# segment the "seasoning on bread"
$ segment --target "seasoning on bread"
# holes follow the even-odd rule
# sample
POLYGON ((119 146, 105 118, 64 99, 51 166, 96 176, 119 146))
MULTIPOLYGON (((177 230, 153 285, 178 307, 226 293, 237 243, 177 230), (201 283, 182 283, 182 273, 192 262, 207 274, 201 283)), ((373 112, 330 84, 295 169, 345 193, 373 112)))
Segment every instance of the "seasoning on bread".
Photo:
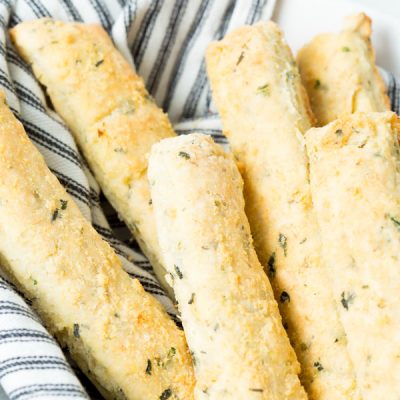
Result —
POLYGON ((400 316, 398 299, 400 290, 400 175, 398 134, 399 130, 399 120, 393 112, 380 113, 356 113, 337 120, 321 128, 311 129, 306 135, 311 171, 311 186, 314 203, 324 243, 324 251, 329 270, 335 298, 346 333, 349 350, 356 372, 363 399, 396 399, 400 397, 400 316))
POLYGON ((199 399, 255 399, 282 400, 307 399, 298 377, 299 365, 282 324, 277 305, 269 282, 257 258, 252 242, 249 225, 244 211, 243 182, 232 156, 226 153, 206 135, 191 134, 170 139, 166 139, 153 146, 149 163, 149 175, 160 244, 179 306, 186 335, 194 360, 197 383, 195 397, 199 399))
POLYGON ((346 339, 331 290, 325 264, 322 259, 322 244, 312 204, 308 173, 308 163, 303 134, 311 127, 313 120, 296 64, 279 28, 272 22, 262 22, 257 24, 240 28, 227 35, 222 41, 211 44, 207 52, 207 66, 215 102, 221 116, 224 132, 228 138, 232 149, 242 168, 246 209, 259 258, 272 284, 288 334, 301 365, 301 379, 311 399, 357 399, 355 375, 346 346, 346 339))
POLYGON ((54 107, 70 128, 104 193, 134 235, 143 251, 151 262, 159 280, 167 290, 171 290, 164 280, 165 274, 162 258, 158 246, 152 207, 146 174, 147 168, 147 154, 153 144, 163 138, 173 136, 174 132, 167 117, 155 103, 146 90, 143 81, 115 48, 110 38, 101 26, 57 21, 46 18, 37 20, 23 22, 10 30, 10 36, 20 54, 30 64, 37 79, 44 85, 54 107))
POLYGON ((0 254, 1 263, 26 296, 31 299, 34 307, 51 333, 57 337, 61 345, 68 348, 72 356, 83 371, 96 385, 107 399, 144 399, 159 400, 166 391, 179 399, 193 399, 194 378, 191 358, 187 348, 184 336, 157 301, 143 289, 139 282, 130 278, 123 270, 119 259, 107 243, 102 240, 46 165, 44 160, 25 133, 23 128, 5 104, 4 93, 0 94, 0 254))

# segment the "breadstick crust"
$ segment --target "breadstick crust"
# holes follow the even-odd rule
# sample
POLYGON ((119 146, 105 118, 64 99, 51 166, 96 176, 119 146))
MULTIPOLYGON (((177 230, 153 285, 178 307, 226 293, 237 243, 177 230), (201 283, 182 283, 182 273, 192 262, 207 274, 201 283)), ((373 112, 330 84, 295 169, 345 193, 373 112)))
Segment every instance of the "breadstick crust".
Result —
POLYGON ((358 113, 341 118, 322 128, 311 129, 306 136, 311 169, 311 185, 313 198, 324 243, 330 243, 324 247, 326 260, 329 265, 335 298, 338 305, 348 340, 348 346, 357 374, 357 379, 362 389, 362 399, 398 399, 400 395, 400 317, 398 297, 400 286, 399 253, 400 247, 400 179, 398 134, 400 125, 394 112, 380 113, 358 113))
POLYGON ((346 346, 346 339, 330 286, 325 264, 322 259, 322 245, 315 215, 313 211, 308 176, 308 163, 303 134, 311 127, 312 121, 308 103, 293 56, 276 24, 269 22, 240 28, 229 34, 222 41, 210 44, 207 53, 207 66, 214 98, 222 119, 224 132, 238 161, 242 167, 246 208, 258 256, 272 284, 288 334, 301 365, 301 379, 310 399, 359 399, 354 371, 346 346))
POLYGON ((257 258, 252 242, 249 225, 244 211, 243 182, 232 156, 227 154, 205 134, 191 134, 164 140, 153 146, 149 163, 149 175, 160 244, 163 251, 168 271, 171 275, 175 295, 178 300, 186 335, 194 358, 197 382, 195 399, 307 399, 298 377, 299 365, 282 324, 277 305, 269 282, 257 258))
POLYGON ((167 291, 172 292, 165 280, 165 270, 156 237, 155 224, 146 174, 147 168, 147 155, 152 145, 163 138, 175 135, 168 118, 156 104, 146 90, 143 81, 115 48, 110 38, 101 26, 76 23, 67 23, 46 18, 22 23, 10 30, 10 36, 19 53, 31 66, 36 77, 45 87, 55 109, 68 125, 105 195, 132 232, 143 251, 149 259, 159 280, 167 291))
POLYGON ((344 30, 338 34, 326 33, 318 35, 299 51, 297 58, 301 76, 311 102, 311 107, 318 121, 318 125, 322 126, 344 115, 356 112, 381 112, 390 110, 390 101, 386 93, 386 88, 382 78, 375 64, 375 52, 371 43, 371 19, 363 13, 348 17, 345 21, 344 30))
POLYGON ((0 250, 2 263, 24 293, 29 298, 51 333, 57 337, 63 347, 67 347, 80 367, 108 399, 122 399, 137 400, 146 399, 159 400, 165 391, 171 391, 171 398, 182 399, 193 399, 194 377, 191 358, 187 348, 184 336, 160 305, 150 294, 146 293, 139 282, 130 278, 123 270, 119 259, 107 243, 103 241, 81 214, 74 202, 47 167, 41 155, 29 140, 22 127, 5 104, 4 93, 0 97, 0 220, 0 250))

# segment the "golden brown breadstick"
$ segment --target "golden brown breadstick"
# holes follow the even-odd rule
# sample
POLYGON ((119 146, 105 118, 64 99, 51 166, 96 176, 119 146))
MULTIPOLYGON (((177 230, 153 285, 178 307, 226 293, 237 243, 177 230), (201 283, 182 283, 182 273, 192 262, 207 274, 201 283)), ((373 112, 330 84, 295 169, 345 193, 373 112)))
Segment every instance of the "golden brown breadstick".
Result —
POLYGON ((348 340, 348 346, 357 374, 357 380, 362 390, 362 399, 387 399, 394 400, 400 398, 400 308, 399 304, 400 282, 400 174, 398 134, 399 121, 393 112, 367 114, 359 113, 341 118, 322 128, 311 129, 306 135, 311 167, 311 185, 313 198, 324 243, 328 244, 324 248, 336 299, 348 340))
POLYGON ((192 134, 164 140, 153 146, 149 163, 149 175, 160 244, 168 271, 171 275, 176 298, 179 303, 186 335, 194 358, 197 383, 195 394, 196 399, 225 400, 249 399, 282 400, 307 399, 298 377, 299 366, 284 329, 271 286, 258 260, 252 244, 249 225, 244 211, 243 182, 234 160, 206 135, 192 134))
POLYGON ((308 177, 308 161, 304 146, 304 133, 312 125, 308 103, 295 62, 279 28, 271 21, 241 28, 229 34, 222 41, 211 44, 207 53, 207 66, 212 86, 214 99, 221 115, 224 131, 236 156, 243 168, 246 209, 259 258, 270 278, 290 338, 302 368, 301 378, 311 399, 358 399, 354 371, 346 346, 346 339, 338 314, 322 258, 320 235, 312 206, 308 177))
POLYGON ((153 144, 162 138, 173 136, 174 132, 167 117, 153 101, 146 90, 143 81, 114 47, 106 32, 100 26, 41 19, 22 23, 10 30, 10 35, 18 50, 25 60, 31 64, 36 77, 46 88, 54 107, 70 128, 106 196, 122 218, 127 224, 152 264, 159 280, 167 290, 171 290, 164 280, 165 272, 156 237, 155 226, 146 173, 147 167, 146 155, 153 144))
POLYGON ((298 62, 301 76, 311 102, 311 106, 320 126, 324 125, 343 115, 359 111, 368 112, 390 110, 390 104, 384 83, 375 65, 375 53, 371 43, 371 19, 362 13, 347 18, 344 30, 338 34, 328 33, 318 35, 298 52, 298 62))
POLYGON ((108 399, 146 399, 157 400, 166 398, 193 399, 194 380, 191 360, 183 335, 156 300, 144 291, 138 280, 132 280, 123 270, 118 258, 106 242, 102 240, 81 214, 73 201, 47 167, 41 155, 29 140, 22 127, 5 104, 4 93, 0 94, 0 246, 1 262, 25 294, 29 297, 48 328, 69 351, 80 367, 108 399))

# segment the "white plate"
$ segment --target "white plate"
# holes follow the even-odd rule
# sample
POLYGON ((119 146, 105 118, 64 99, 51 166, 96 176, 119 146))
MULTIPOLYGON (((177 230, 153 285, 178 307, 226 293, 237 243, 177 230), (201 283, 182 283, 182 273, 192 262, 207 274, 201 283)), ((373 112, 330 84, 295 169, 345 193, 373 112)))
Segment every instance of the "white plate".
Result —
POLYGON ((400 23, 399 19, 369 4, 365 4, 361 1, 339 0, 278 0, 276 6, 273 18, 280 25, 284 32, 286 38, 294 53, 318 33, 340 31, 343 17, 350 14, 363 11, 371 17, 373 22, 373 33, 372 40, 377 56, 377 64, 382 67, 400 76, 400 23))

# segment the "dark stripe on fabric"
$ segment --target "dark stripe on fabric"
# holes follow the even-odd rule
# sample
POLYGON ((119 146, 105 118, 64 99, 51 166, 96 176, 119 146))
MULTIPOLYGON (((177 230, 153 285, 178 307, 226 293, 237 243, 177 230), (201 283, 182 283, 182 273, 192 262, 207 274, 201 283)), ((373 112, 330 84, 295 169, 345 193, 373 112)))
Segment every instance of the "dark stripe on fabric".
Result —
MULTIPOLYGON (((13 64, 17 66, 32 77, 33 79, 33 74, 29 67, 28 67, 14 51, 11 47, 7 46, 6 53, 7 51, 7 62, 11 62, 13 64)), ((14 85, 16 85, 18 81, 13 81, 14 85)), ((1 54, 1 49, 0 52, 1 54)))
POLYGON ((82 167, 82 162, 80 156, 76 151, 47 132, 31 122, 21 118, 21 121, 26 129, 30 137, 37 142, 42 145, 46 147, 50 150, 58 154, 63 158, 71 162, 79 167, 82 167))
MULTIPOLYGON (((236 0, 231 0, 227 6, 224 15, 222 19, 222 23, 219 28, 214 37, 214 40, 220 40, 224 37, 226 33, 232 18, 233 14, 235 8, 236 0)), ((205 115, 209 112, 210 106, 212 99, 212 95, 210 83, 209 83, 207 74, 205 73, 206 80, 205 85, 207 93, 206 96, 206 100, 205 107, 203 111, 204 115, 205 115)), ((201 96, 201 92, 199 96, 201 96)))
MULTIPOLYGON (((8 76, 4 71, 0 69, 0 86, 3 86, 9 90, 13 93, 15 93, 14 88, 8 76)), ((0 46, 0 50, 2 47, 3 46, 0 46)), ((1 49, 0 51, 1 53, 1 49)))
POLYGON ((14 13, 12 13, 11 16, 9 23, 9 28, 11 28, 15 26, 21 22, 22 22, 22 20, 19 16, 14 13))
POLYGON ((0 301, 0 314, 5 315, 3 314, 8 314, 13 313, 30 318, 36 321, 39 321, 38 317, 26 306, 23 306, 18 304, 14 302, 3 300, 5 301, 0 301))
POLYGON ((176 130, 179 135, 184 134, 196 133, 195 132, 201 131, 201 133, 212 135, 214 137, 218 137, 225 138, 225 137, 219 129, 198 128, 192 128, 194 129, 176 129, 176 130))
POLYGON ((203 25, 208 14, 208 11, 212 4, 212 0, 202 0, 200 5, 196 13, 195 19, 192 21, 190 30, 186 36, 176 60, 171 75, 172 79, 168 85, 167 96, 163 104, 163 108, 167 111, 169 107, 173 97, 175 90, 183 71, 185 67, 187 57, 190 50, 191 49, 196 38, 200 33, 203 25))
POLYGON ((35 0, 25 0, 26 3, 37 17, 39 18, 46 17, 50 17, 51 15, 41 1, 35 0))
POLYGON ((256 14, 258 5, 260 0, 252 0, 252 3, 247 16, 246 19, 246 24, 251 24, 253 21, 256 14))
MULTIPOLYGON (((45 117, 50 119, 59 125, 61 129, 68 131, 68 129, 62 121, 48 113, 46 108, 43 104, 40 98, 36 96, 36 94, 30 90, 25 86, 22 86, 19 82, 15 81, 15 89, 19 99, 23 101, 37 110, 43 113, 45 117)), ((83 162, 83 160, 80 156, 80 153, 76 153, 79 157, 80 161, 83 162)), ((75 151, 75 149, 70 147, 71 151, 75 151)), ((70 145, 63 143, 67 146, 70 145)), ((53 137, 57 140, 59 139, 53 137)))
POLYGON ((397 113, 398 115, 400 112, 400 83, 394 75, 395 74, 389 73, 390 79, 388 87, 388 94, 390 99, 391 105, 391 110, 397 113))
MULTIPOLYGON (((137 6, 137 1, 135 0, 128 0, 128 2, 125 6, 123 11, 124 15, 124 22, 126 35, 128 36, 129 30, 132 25, 133 20, 135 19, 137 6)), ((128 46, 130 45, 128 42, 128 46)))
POLYGON ((1 4, 5 5, 8 11, 10 11, 10 10, 12 6, 15 1, 11 0, 1 0, 0 3, 1 4))
POLYGON ((190 118, 194 116, 200 98, 204 88, 206 86, 207 80, 205 60, 203 59, 194 84, 188 96, 183 109, 182 116, 184 118, 190 118))
POLYGON ((137 36, 134 41, 132 46, 131 51, 136 68, 139 70, 143 57, 145 51, 159 13, 162 7, 163 1, 161 0, 153 0, 150 5, 141 23, 137 36))
POLYGON ((0 378, 18 372, 22 371, 37 370, 60 370, 67 371, 72 373, 71 367, 69 365, 63 358, 52 356, 29 356, 25 357, 16 357, 8 359, 3 360, 0 364, 0 378))
POLYGON ((157 59, 152 69, 147 82, 147 88, 151 93, 155 93, 157 89, 162 76, 161 69, 164 68, 174 44, 179 28, 187 6, 188 0, 179 0, 175 1, 174 6, 169 19, 169 23, 160 49, 158 53, 157 59))
POLYGON ((110 15, 106 9, 106 7, 102 1, 98 0, 89 0, 89 2, 92 6, 93 8, 96 12, 104 29, 108 31, 110 34, 112 27, 112 19, 110 15))
POLYGON ((10 340, 16 342, 27 340, 34 342, 37 341, 46 341, 50 343, 56 343, 54 339, 46 333, 40 331, 29 329, 22 328, 18 329, 4 330, 0 331, 0 344, 5 341, 9 341, 10 340))
POLYGON ((84 186, 80 183, 68 176, 64 174, 59 171, 52 169, 50 169, 51 171, 57 178, 66 190, 69 193, 80 200, 89 206, 99 205, 98 197, 92 193, 84 186))
POLYGON ((0 289, 3 289, 13 293, 14 294, 18 294, 21 296, 22 296, 22 292, 10 281, 0 276, 0 289))
POLYGON ((45 396, 61 396, 76 397, 81 396, 87 398, 86 394, 78 385, 70 384, 49 384, 36 384, 23 386, 19 388, 8 393, 10 400, 16 400, 25 397, 29 397, 33 396, 37 397, 38 394, 41 393, 45 396))
POLYGON ((76 21, 83 22, 83 19, 81 15, 77 9, 74 4, 71 0, 61 0, 61 3, 69 16, 71 20, 76 21))

